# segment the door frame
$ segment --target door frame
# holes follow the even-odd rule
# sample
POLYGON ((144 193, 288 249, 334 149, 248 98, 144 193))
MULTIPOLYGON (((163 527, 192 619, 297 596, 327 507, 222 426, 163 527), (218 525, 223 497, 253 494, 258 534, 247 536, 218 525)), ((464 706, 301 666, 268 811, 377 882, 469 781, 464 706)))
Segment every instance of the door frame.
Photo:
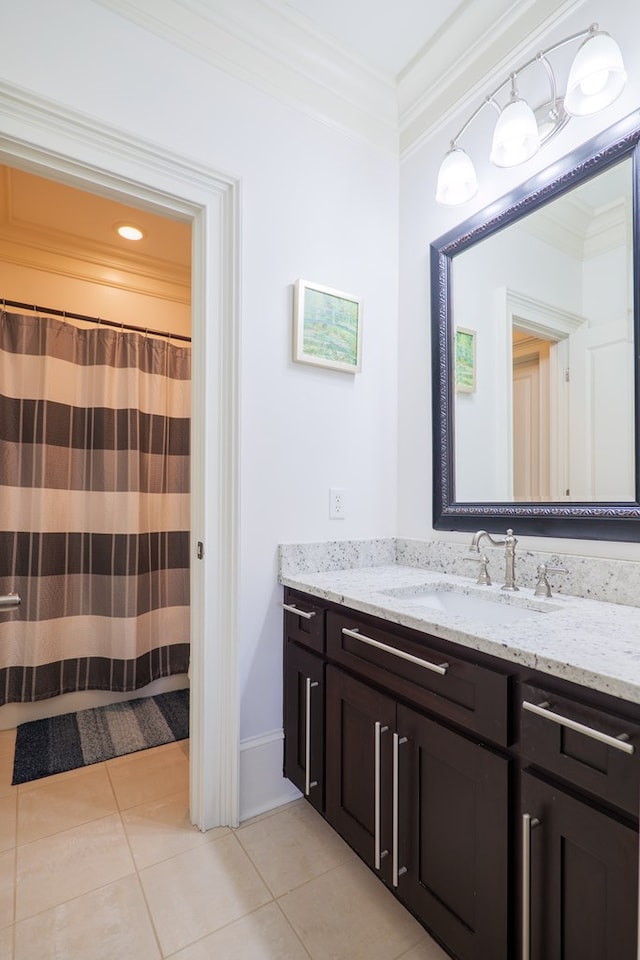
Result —
POLYGON ((239 273, 240 184, 235 178, 21 88, 0 80, 0 162, 166 216, 192 223, 192 337, 193 341, 191 455, 191 699, 190 722, 190 806, 192 822, 202 830, 220 825, 237 826, 239 810, 238 566, 239 562, 239 385, 240 378, 239 273), (204 544, 203 558, 198 560, 197 543, 204 544))

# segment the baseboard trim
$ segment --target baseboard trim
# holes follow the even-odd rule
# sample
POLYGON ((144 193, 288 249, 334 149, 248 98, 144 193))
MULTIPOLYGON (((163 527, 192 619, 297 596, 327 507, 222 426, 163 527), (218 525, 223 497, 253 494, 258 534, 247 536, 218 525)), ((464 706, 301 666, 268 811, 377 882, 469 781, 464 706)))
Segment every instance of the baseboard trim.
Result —
POLYGON ((282 729, 262 736, 244 739, 240 743, 240 762, 239 766, 240 784, 240 822, 252 818, 298 798, 302 794, 282 775, 284 734, 282 729))

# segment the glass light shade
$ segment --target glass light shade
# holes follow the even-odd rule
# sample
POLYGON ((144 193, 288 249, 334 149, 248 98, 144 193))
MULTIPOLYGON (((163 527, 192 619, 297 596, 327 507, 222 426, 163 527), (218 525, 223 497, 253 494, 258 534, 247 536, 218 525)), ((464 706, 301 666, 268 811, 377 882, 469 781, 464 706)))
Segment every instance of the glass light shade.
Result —
POLYGON ((602 32, 597 32, 590 35, 580 47, 574 59, 570 70, 564 102, 565 108, 569 114, 576 116, 585 116, 595 113, 611 104, 620 94, 624 88, 627 77, 619 47, 609 34, 602 32))
POLYGON ((534 112, 524 100, 514 96, 501 112, 495 127, 490 158, 493 164, 500 167, 511 167, 524 162, 532 157, 538 151, 540 142, 537 124, 534 112))
POLYGON ((458 147, 453 147, 445 156, 440 167, 437 180, 436 201, 442 205, 453 206, 461 204, 472 198, 478 190, 478 182, 473 163, 465 151, 458 147))

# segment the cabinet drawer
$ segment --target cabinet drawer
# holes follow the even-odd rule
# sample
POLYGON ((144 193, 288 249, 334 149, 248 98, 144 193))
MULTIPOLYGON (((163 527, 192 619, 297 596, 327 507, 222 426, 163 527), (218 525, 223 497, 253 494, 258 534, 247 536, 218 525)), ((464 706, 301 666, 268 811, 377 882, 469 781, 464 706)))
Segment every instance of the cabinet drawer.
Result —
POLYGON ((324 623, 325 611, 323 607, 310 602, 308 597, 291 591, 286 591, 283 604, 285 639, 293 640, 302 645, 319 653, 324 653, 324 623))
POLYGON ((392 629, 382 629, 348 612, 328 611, 327 616, 327 656, 398 696, 489 740, 501 745, 508 744, 508 676, 443 652, 428 642, 430 638, 411 631, 397 632, 392 629))
POLYGON ((605 711, 535 686, 522 683, 519 696, 521 753, 523 757, 541 769, 551 772, 573 786, 622 809, 637 817, 640 779, 639 757, 640 745, 640 725, 605 711))

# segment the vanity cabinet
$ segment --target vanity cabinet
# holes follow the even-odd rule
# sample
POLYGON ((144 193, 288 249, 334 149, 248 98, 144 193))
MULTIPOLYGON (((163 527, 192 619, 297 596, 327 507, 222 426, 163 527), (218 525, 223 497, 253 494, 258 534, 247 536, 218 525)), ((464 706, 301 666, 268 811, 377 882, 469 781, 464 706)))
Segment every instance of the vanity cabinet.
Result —
POLYGON ((637 955, 638 861, 638 834, 635 830, 609 813, 588 804, 554 784, 525 772, 522 777, 523 844, 530 849, 523 862, 530 878, 523 891, 523 958, 534 960, 636 960, 637 955))
POLYGON ((638 905, 638 833, 636 828, 639 766, 636 749, 640 742, 640 730, 631 718, 624 718, 561 694, 524 683, 519 687, 520 725, 520 749, 523 760, 520 797, 522 852, 522 958, 534 960, 633 960, 637 959, 638 905))
POLYGON ((324 805, 325 663, 321 655, 324 650, 324 609, 299 598, 297 604, 291 603, 285 613, 284 690, 284 774, 303 794, 316 809, 322 812, 324 805))
POLYGON ((638 960, 638 808, 640 792, 640 708, 558 678, 378 618, 287 590, 284 598, 314 616, 306 620, 288 611, 285 616, 285 772, 359 855, 456 960, 638 960))
POLYGON ((456 957, 507 960, 508 858, 507 854, 508 760, 331 665, 327 667, 327 727, 326 816, 335 828, 409 908, 456 957))

